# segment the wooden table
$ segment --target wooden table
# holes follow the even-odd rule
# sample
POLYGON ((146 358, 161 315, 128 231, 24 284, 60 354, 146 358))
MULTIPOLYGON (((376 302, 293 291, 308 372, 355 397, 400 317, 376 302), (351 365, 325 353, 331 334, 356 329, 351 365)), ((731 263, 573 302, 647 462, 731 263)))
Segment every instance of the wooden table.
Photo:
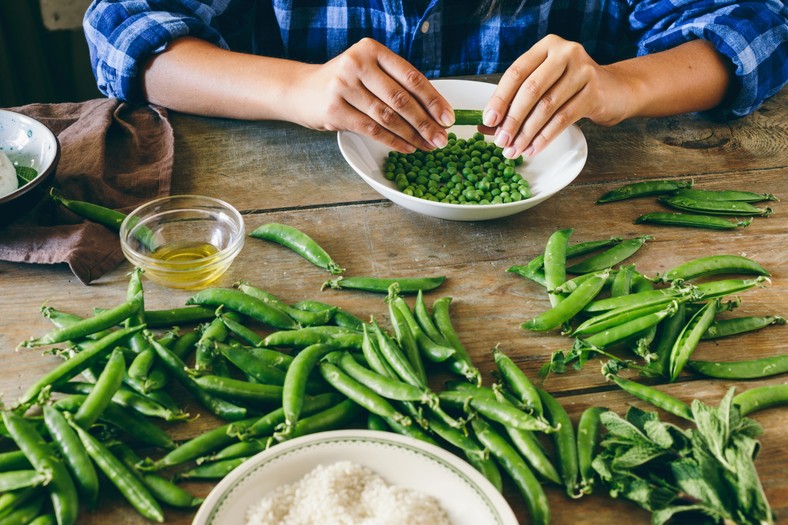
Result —
MULTIPOLYGON (((549 307, 544 289, 504 270, 540 254, 549 235, 558 228, 574 227, 572 242, 618 236, 650 234, 654 237, 632 260, 639 271, 652 276, 688 259, 711 254, 746 254, 773 272, 770 286, 746 292, 735 315, 786 315, 788 212, 783 202, 774 203, 775 214, 732 232, 636 225, 632 219, 660 206, 649 198, 599 206, 594 201, 604 192, 629 181, 667 178, 694 179, 697 188, 740 189, 774 193, 788 199, 788 92, 784 91, 748 118, 719 124, 696 116, 632 120, 608 129, 585 122, 580 124, 589 144, 588 162, 579 177, 557 196, 520 215, 500 220, 472 223, 450 222, 417 215, 388 202, 360 180, 342 159, 333 133, 314 132, 284 123, 251 123, 171 114, 176 136, 176 158, 172 193, 195 193, 223 197, 242 211, 249 230, 269 221, 288 223, 309 233, 353 275, 399 276, 445 274, 447 283, 427 295, 428 303, 441 296, 452 296, 452 316, 459 335, 490 383, 493 366, 491 349, 498 344, 537 382, 537 371, 553 351, 568 347, 570 340, 554 332, 544 334, 525 332, 519 324, 549 307)), ((89 286, 82 286, 65 266, 35 266, 0 262, 0 347, 3 351, 0 391, 10 405, 32 381, 59 361, 34 350, 14 352, 18 343, 51 327, 38 311, 43 303, 88 316, 94 307, 112 307, 124 299, 129 266, 123 266, 89 286)), ((250 238, 221 285, 245 279, 289 301, 316 299, 336 304, 362 317, 373 315, 388 327, 386 308, 379 295, 320 289, 327 275, 282 247, 250 238)), ((558 397, 576 421, 584 407, 602 404, 623 414, 628 406, 650 407, 605 382, 596 359, 580 370, 551 376, 544 387, 558 397)), ((769 501, 778 514, 788 514, 788 411, 774 408, 753 414, 765 429, 757 464, 769 501)), ((602 491, 576 501, 568 499, 559 488, 547 487, 554 524, 649 523, 649 515, 628 502, 611 499, 602 491)), ((768 356, 788 352, 786 327, 771 327, 748 335, 702 343, 695 354, 699 359, 731 360, 768 356)), ((686 373, 675 383, 658 387, 686 401, 698 399, 715 405, 731 386, 739 390, 786 381, 785 376, 753 381, 709 380, 686 373)), ((81 514, 80 523, 145 523, 113 490, 106 491, 98 512, 81 514)), ((155 309, 181 306, 190 293, 171 291, 146 281, 146 307, 155 309)), ((191 422, 170 424, 167 430, 180 439, 191 437, 216 424, 212 417, 203 417, 191 422)), ((510 485, 504 492, 523 523, 529 522, 523 501, 510 485)), ((167 509, 168 523, 189 524, 194 513, 167 509)), ((207 495, 212 483, 187 483, 196 494, 207 495)))

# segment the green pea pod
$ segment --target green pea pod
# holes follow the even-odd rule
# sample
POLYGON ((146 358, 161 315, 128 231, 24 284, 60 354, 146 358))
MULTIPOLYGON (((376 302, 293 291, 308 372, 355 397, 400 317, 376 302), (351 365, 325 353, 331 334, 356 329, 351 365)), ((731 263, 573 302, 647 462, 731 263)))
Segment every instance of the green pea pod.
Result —
POLYGON ((788 372, 788 354, 783 354, 758 359, 722 362, 696 360, 688 359, 686 367, 705 376, 723 379, 754 379, 767 377, 788 372))
POLYGON ((553 440, 558 458, 559 471, 567 494, 574 499, 581 496, 579 481, 579 460, 574 427, 566 410, 557 399, 543 389, 538 389, 545 410, 545 414, 551 424, 558 429, 553 435, 553 440))
POLYGON ((660 197, 660 201, 673 208, 690 212, 703 213, 714 215, 737 216, 761 216, 766 217, 772 214, 773 210, 769 207, 765 208, 760 208, 747 202, 741 201, 701 200, 683 196, 677 195, 673 196, 664 196, 660 197))
POLYGON ((420 382, 426 385, 428 380, 426 371, 417 340, 406 320, 404 314, 395 306, 393 301, 388 301, 388 306, 390 322, 394 330, 397 342, 404 353, 413 370, 418 377, 420 382))
POLYGON ((514 448, 487 423, 478 417, 471 420, 474 433, 482 444, 487 448, 515 483, 526 503, 532 523, 536 525, 550 523, 549 503, 542 487, 528 466, 514 448))
POLYGON ((210 288, 198 292, 187 299, 185 304, 217 307, 221 306, 245 315, 268 326, 281 329, 294 329, 299 327, 297 322, 284 312, 259 299, 250 296, 238 290, 223 288, 210 288))
POLYGON ((307 347, 297 354, 287 371, 281 397, 285 415, 285 428, 282 433, 286 435, 294 430, 300 416, 305 399, 307 379, 321 358, 338 349, 331 345, 317 343, 307 347))
POLYGON ((43 509, 44 503, 44 496, 38 494, 26 501, 21 502, 6 515, 2 516, 2 521, 3 525, 30 525, 43 509))
POLYGON ((316 344, 329 344, 337 348, 349 348, 356 349, 360 348, 362 340, 362 334, 352 329, 337 326, 328 325, 324 326, 313 326, 290 330, 279 330, 271 333, 264 338, 264 345, 271 347, 287 347, 304 348, 316 344))
POLYGON ((35 470, 45 477, 51 479, 47 488, 54 512, 60 525, 73 525, 76 521, 78 510, 78 494, 72 478, 62 460, 58 459, 57 454, 38 432, 25 418, 10 411, 3 411, 3 422, 17 445, 23 451, 35 470))
POLYGON ((327 430, 331 430, 344 427, 359 417, 362 413, 362 408, 351 399, 345 399, 332 407, 299 420, 296 424, 292 431, 285 434, 275 434, 274 438, 280 441, 327 430))
POLYGON ((704 215, 696 213, 662 212, 652 212, 637 217, 634 222, 636 224, 651 224, 668 226, 698 228, 718 230, 729 230, 748 226, 752 223, 752 218, 747 218, 743 220, 736 220, 732 221, 718 216, 704 215))
POLYGON ((0 472, 0 493, 26 488, 45 485, 50 481, 49 478, 35 470, 30 469, 28 470, 21 470, 0 472))
POLYGON ((702 340, 716 339, 744 333, 764 328, 771 325, 782 325, 786 324, 786 320, 782 317, 778 316, 747 316, 745 317, 738 317, 716 320, 712 323, 702 337, 702 340))
POLYGON ((506 388, 514 394, 518 401, 531 409, 534 415, 542 417, 543 413, 543 409, 540 396, 536 387, 513 360, 497 347, 493 349, 494 361, 506 388))
POLYGON ((330 322, 336 310, 336 307, 327 308, 316 311, 301 310, 288 305, 272 294, 250 284, 246 282, 241 282, 236 285, 239 290, 270 304, 270 305, 283 311, 298 322, 301 326, 319 326, 327 324, 330 322))
POLYGON ((359 331, 361 331, 364 322, 354 315, 340 308, 323 302, 311 300, 303 300, 293 306, 298 309, 318 312, 323 310, 330 309, 334 311, 331 321, 334 325, 341 326, 359 331))
POLYGON ((77 340, 87 335, 116 326, 141 309, 143 295, 139 292, 135 297, 111 309, 105 310, 93 316, 62 328, 57 328, 38 338, 32 338, 22 343, 22 347, 33 347, 54 344, 71 340, 77 340))
POLYGON ((424 358, 432 362, 440 363, 445 361, 451 357, 456 353, 455 349, 435 341, 430 338, 422 329, 410 308, 405 301, 399 294, 400 289, 396 285, 392 285, 389 289, 388 301, 392 302, 395 307, 399 310, 408 326, 416 339, 417 344, 424 358))
POLYGON ((133 333, 142 329, 142 326, 120 329, 110 333, 101 339, 87 343, 81 351, 40 377, 34 384, 29 387, 17 403, 21 407, 25 407, 35 400, 45 387, 55 387, 68 381, 84 371, 113 350, 118 343, 133 333))
POLYGON ((372 330, 377 342, 377 348, 381 357, 394 372, 398 378, 407 383, 420 388, 426 388, 426 383, 422 377, 416 371, 402 349, 399 346, 388 334, 383 331, 374 319, 372 319, 372 330))
POLYGON ((788 404, 788 383, 761 386, 748 389, 734 396, 732 402, 739 407, 740 413, 743 417, 756 411, 776 406, 782 406, 788 404))
POLYGON ((772 275, 766 269, 754 260, 738 255, 716 255, 697 258, 683 263, 659 276, 659 281, 673 281, 678 279, 687 280, 705 276, 728 273, 733 274, 752 274, 766 276, 772 275))
MULTIPOLYGON (((545 282, 548 292, 563 284, 566 280, 566 264, 568 241, 574 230, 570 228, 555 231, 548 239, 545 247, 544 258, 544 264, 545 282)), ((550 294, 548 297, 553 307, 563 300, 562 296, 555 294, 550 294)))
POLYGON ((690 406, 686 403, 677 398, 654 387, 623 378, 618 376, 607 368, 603 368, 603 373, 608 380, 612 380, 623 390, 632 395, 678 417, 690 421, 694 420, 690 406))
POLYGON ((203 375, 193 379, 203 390, 212 395, 230 400, 235 400, 243 402, 250 402, 256 404, 269 404, 281 401, 283 389, 283 386, 255 383, 250 382, 240 379, 211 375, 203 375))
POLYGON ((578 263, 566 268, 566 272, 578 274, 600 271, 614 266, 634 255, 646 242, 654 238, 648 235, 638 237, 625 240, 599 254, 590 257, 578 263))
POLYGON ((92 461, 87 453, 78 436, 62 413, 50 405, 44 405, 43 410, 44 418, 47 429, 52 439, 52 444, 60 454, 75 483, 81 501, 85 502, 90 509, 94 508, 98 500, 99 488, 99 479, 92 461))
POLYGON ((621 186, 602 195, 596 202, 598 204, 606 203, 647 196, 666 194, 671 194, 679 190, 692 187, 693 183, 691 180, 684 181, 676 180, 650 180, 646 181, 639 181, 621 186))
POLYGON ((0 472, 5 472, 19 470, 27 470, 32 468, 23 451, 16 449, 18 450, 11 450, 3 452, 0 452, 0 472))
POLYGON ((152 473, 139 471, 137 466, 142 460, 131 448, 119 441, 111 445, 110 450, 125 466, 133 474, 138 478, 156 500, 167 505, 180 508, 191 508, 200 505, 204 498, 196 497, 170 480, 152 473))
POLYGON ((304 232, 294 227, 277 223, 268 223, 258 227, 249 234, 252 237, 275 242, 290 249, 311 263, 333 274, 340 274, 344 271, 318 243, 304 232))
POLYGON ((461 109, 454 109, 454 125, 474 125, 476 126, 483 125, 483 113, 481 110, 461 109))
POLYGON ((182 480, 218 480, 224 478, 249 458, 245 457, 239 457, 200 465, 191 469, 177 473, 177 479, 182 480))
POLYGON ((734 190, 712 190, 684 188, 676 191, 673 195, 687 197, 699 200, 739 201, 748 202, 775 201, 779 200, 775 195, 766 193, 757 193, 748 191, 734 190))
POLYGON ((368 411, 407 426, 411 424, 410 418, 402 414, 386 399, 367 386, 346 374, 338 367, 326 361, 319 363, 318 368, 322 376, 331 386, 368 411))
POLYGON ((538 418, 510 404, 485 395, 466 391, 440 391, 438 396, 442 403, 446 403, 460 408, 469 407, 485 417, 506 426, 510 426, 524 430, 551 433, 559 431, 559 427, 548 423, 543 419, 538 418))
POLYGON ((536 317, 522 324, 522 328, 530 330, 541 331, 551 330, 567 322, 586 307, 599 294, 606 282, 608 277, 609 271, 605 270, 584 282, 563 301, 536 317))
POLYGON ((246 409, 230 402, 216 397, 203 390, 186 371, 186 365, 182 360, 166 347, 162 345, 151 336, 153 335, 146 331, 146 335, 162 362, 173 376, 206 408, 214 414, 225 419, 232 420, 238 420, 246 417, 246 409))
MULTIPOLYGON (((605 248, 613 246, 624 240, 620 237, 612 237, 605 240, 584 241, 573 244, 569 244, 566 249, 566 259, 583 255, 605 248)), ((506 270, 508 272, 521 273, 523 268, 527 268, 526 274, 539 271, 544 268, 544 252, 530 261, 524 266, 514 266, 506 270)))
POLYGON ((390 278, 368 277, 357 276, 359 277, 340 277, 326 281, 322 287, 323 289, 327 287, 335 289, 349 289, 380 293, 388 293, 390 286, 394 284, 399 284, 399 293, 416 293, 420 290, 427 291, 437 288, 445 281, 446 276, 414 277, 390 278))
POLYGON ((74 416, 75 423, 85 428, 89 428, 98 418, 109 403, 121 385, 126 369, 124 355, 117 347, 111 354, 102 372, 97 381, 74 416))
POLYGON ((155 310, 145 310, 144 315, 145 321, 148 328, 166 328, 180 325, 197 323, 212 320, 215 316, 215 308, 204 306, 194 305, 169 309, 155 310))
POLYGON ((74 428, 88 453, 99 468, 115 486, 124 497, 141 515, 150 520, 159 523, 164 522, 164 516, 161 508, 148 490, 130 470, 119 460, 112 453, 107 447, 90 434, 75 424, 74 428))
POLYGON ((596 453, 599 440, 600 430, 600 415, 609 409, 602 407, 588 407, 581 415, 577 429, 577 440, 578 460, 580 479, 580 491, 585 494, 590 494, 593 490, 593 486, 595 481, 594 470, 592 466, 592 461, 596 453))
POLYGON ((702 336, 711 324, 716 314, 716 310, 719 303, 719 299, 710 301, 692 317, 680 334, 678 339, 671 350, 669 362, 669 377, 671 382, 675 381, 697 346, 702 336))
POLYGON ((337 363, 341 370, 352 378, 386 399, 401 401, 414 401, 426 404, 437 403, 437 397, 428 389, 418 387, 406 382, 384 376, 362 365, 348 352, 342 352, 337 363))
POLYGON ((447 364, 448 368, 455 373, 464 377, 473 384, 481 385, 482 381, 482 376, 480 371, 473 362, 469 354, 462 343, 454 328, 450 314, 449 309, 452 299, 451 297, 443 297, 436 300, 433 304, 433 316, 435 324, 442 335, 448 343, 448 345, 455 350, 455 354, 447 359, 447 364))

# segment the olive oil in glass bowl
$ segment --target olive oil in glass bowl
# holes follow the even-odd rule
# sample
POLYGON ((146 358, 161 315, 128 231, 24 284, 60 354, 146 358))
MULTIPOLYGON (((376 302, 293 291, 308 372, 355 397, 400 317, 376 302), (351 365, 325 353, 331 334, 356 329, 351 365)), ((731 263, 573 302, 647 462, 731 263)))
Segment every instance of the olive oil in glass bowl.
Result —
POLYGON ((139 207, 128 215, 121 225, 120 234, 121 247, 127 259, 134 265, 144 270, 144 275, 150 280, 167 287, 179 289, 198 289, 207 287, 214 283, 224 274, 240 251, 244 242, 245 232, 243 219, 236 209, 224 201, 210 197, 191 195, 177 195, 153 200, 139 207))

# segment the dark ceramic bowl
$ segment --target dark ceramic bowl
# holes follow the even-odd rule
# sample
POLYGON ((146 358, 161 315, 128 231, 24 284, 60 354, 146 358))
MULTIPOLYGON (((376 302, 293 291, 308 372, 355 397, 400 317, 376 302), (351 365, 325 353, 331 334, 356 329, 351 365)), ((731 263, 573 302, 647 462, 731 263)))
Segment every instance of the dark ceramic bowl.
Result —
POLYGON ((22 166, 35 169, 38 175, 9 194, 0 196, 0 227, 25 214, 43 197, 51 185, 60 157, 60 145, 57 138, 47 126, 34 119, 16 112, 0 109, 0 152, 4 153, 14 166, 22 166))

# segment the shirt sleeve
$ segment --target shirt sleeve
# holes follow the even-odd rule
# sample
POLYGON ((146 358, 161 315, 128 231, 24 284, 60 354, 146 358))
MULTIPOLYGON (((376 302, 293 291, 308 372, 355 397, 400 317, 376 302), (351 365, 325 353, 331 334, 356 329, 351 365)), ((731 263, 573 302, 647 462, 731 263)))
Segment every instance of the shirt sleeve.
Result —
POLYGON ((142 101, 142 94, 139 77, 141 64, 148 58, 164 49, 169 42, 179 37, 189 35, 203 39, 225 48, 227 44, 219 32, 212 26, 212 22, 224 12, 231 0, 208 2, 185 0, 163 2, 158 0, 127 0, 111 1, 97 0, 88 8, 83 21, 83 28, 89 48, 91 64, 100 91, 107 96, 131 102, 142 101))
POLYGON ((730 95, 718 110, 724 117, 742 117, 756 110, 764 100, 778 92, 788 79, 788 9, 781 0, 768 0, 736 2, 728 0, 649 0, 645 1, 629 0, 633 4, 630 19, 631 26, 639 35, 638 54, 642 55, 666 50, 694 39, 703 39, 715 46, 716 50, 730 60, 735 77, 730 95))

